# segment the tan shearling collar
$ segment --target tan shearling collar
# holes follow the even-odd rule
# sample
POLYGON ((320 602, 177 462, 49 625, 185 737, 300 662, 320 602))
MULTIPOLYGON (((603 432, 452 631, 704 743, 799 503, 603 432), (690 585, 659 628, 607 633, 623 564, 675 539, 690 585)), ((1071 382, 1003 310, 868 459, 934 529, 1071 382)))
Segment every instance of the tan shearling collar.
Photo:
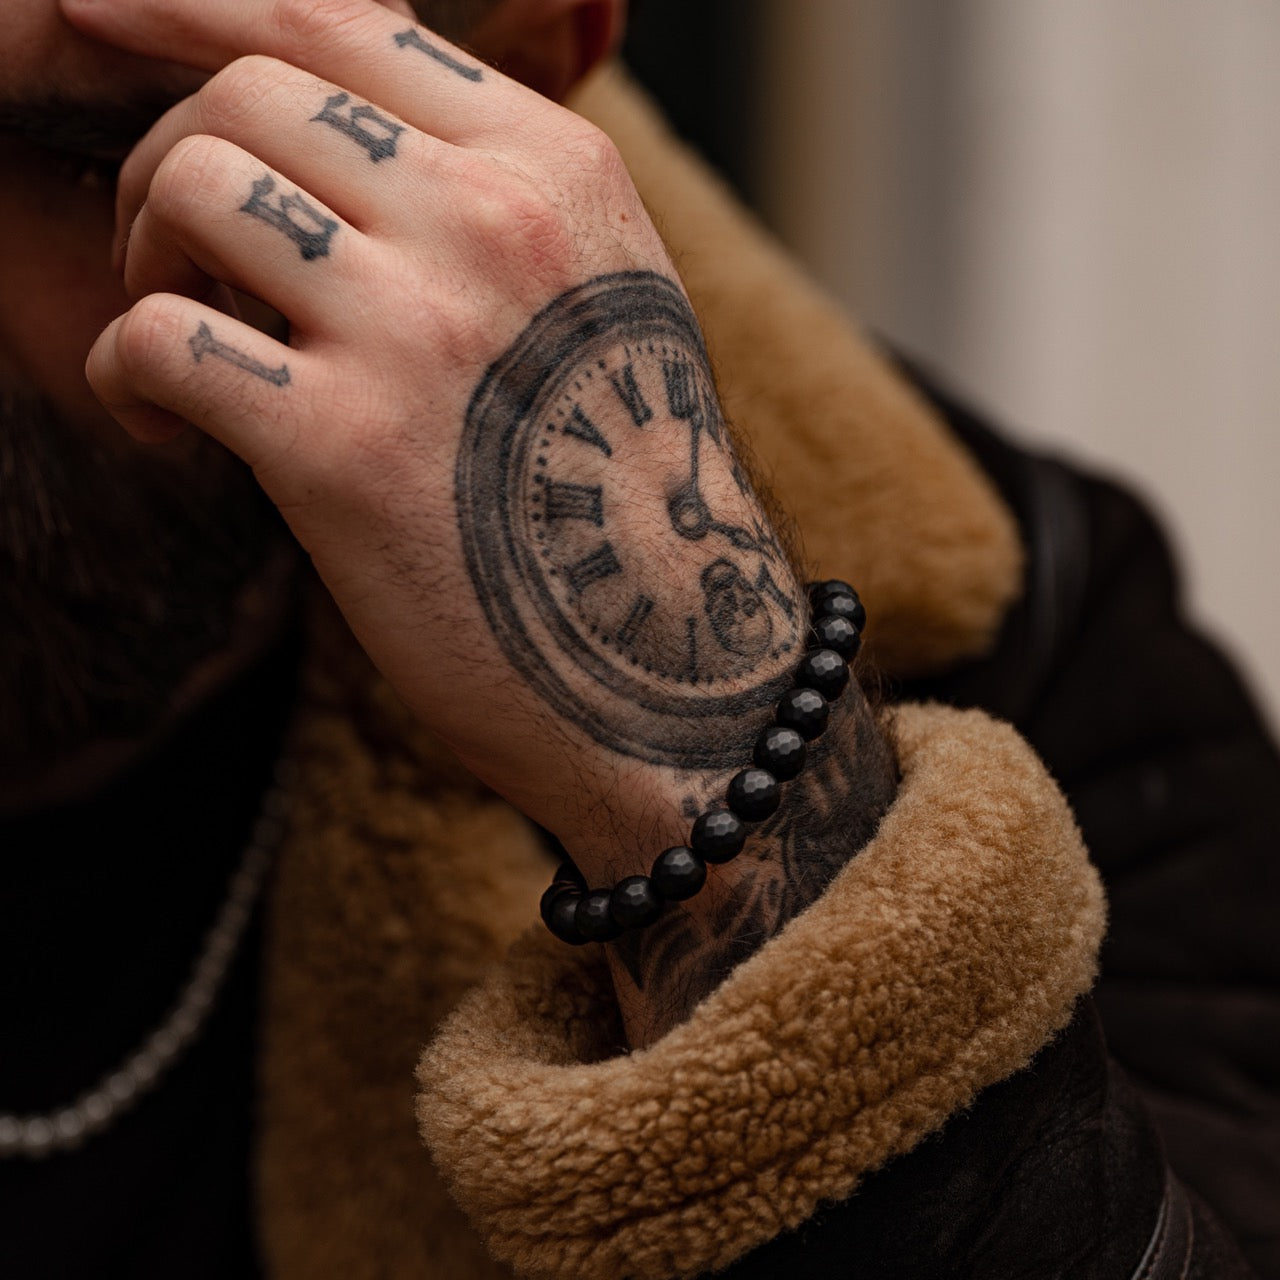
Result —
POLYGON ((911 1148, 987 1086, 1018 1070, 1069 1017, 1075 1001, 1091 984, 1104 918, 1102 893, 1065 800, 1033 752, 1013 730, 977 712, 904 705, 893 717, 902 775, 900 792, 877 834, 814 904, 728 977, 683 1023, 646 1050, 618 1056, 617 1002, 599 947, 570 950, 536 927, 520 940, 502 967, 464 1001, 421 1060, 419 1124, 454 1192, 494 1253, 522 1276, 579 1280, 664 1279, 713 1272, 810 1216, 821 1202, 845 1199, 867 1173, 911 1148))
POLYGON ((876 664, 889 675, 905 677, 933 672, 983 652, 1020 587, 1022 555, 1013 519, 985 477, 935 414, 853 327, 847 315, 807 279, 699 160, 676 140, 619 66, 593 76, 570 104, 614 139, 666 242, 705 330, 727 415, 755 452, 763 474, 798 524, 806 570, 819 577, 836 576, 855 582, 869 609, 868 647, 876 664))

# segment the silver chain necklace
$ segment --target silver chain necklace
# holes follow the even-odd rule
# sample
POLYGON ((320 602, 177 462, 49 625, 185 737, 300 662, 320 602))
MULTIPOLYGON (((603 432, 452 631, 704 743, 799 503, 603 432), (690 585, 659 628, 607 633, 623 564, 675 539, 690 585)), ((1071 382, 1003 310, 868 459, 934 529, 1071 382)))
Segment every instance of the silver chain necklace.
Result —
POLYGON ((53 1112, 19 1115, 0 1111, 0 1158, 40 1158, 79 1147, 86 1139, 105 1130, 155 1088, 201 1033, 238 951, 273 856, 283 836, 287 809, 285 798, 292 771, 283 761, 276 769, 274 783, 262 802, 261 810, 226 895, 188 979, 167 1017, 123 1062, 72 1103, 53 1112))

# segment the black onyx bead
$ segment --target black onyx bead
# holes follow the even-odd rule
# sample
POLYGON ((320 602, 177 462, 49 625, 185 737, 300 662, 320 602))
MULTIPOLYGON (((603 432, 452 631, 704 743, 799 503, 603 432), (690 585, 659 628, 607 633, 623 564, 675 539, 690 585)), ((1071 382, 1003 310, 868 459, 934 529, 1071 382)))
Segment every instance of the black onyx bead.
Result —
POLYGON ((861 638, 858 629, 846 618, 838 616, 821 616, 814 619, 811 629, 812 637, 811 648, 826 648, 834 651, 847 660, 851 660, 858 652, 861 646, 861 638))
POLYGON ((556 880, 543 893, 540 900, 540 915, 544 923, 550 928, 551 922, 551 912, 554 902, 559 895, 571 891, 565 883, 556 880))
POLYGON ((865 608, 856 594, 835 593, 825 598, 820 605, 815 606, 814 612, 821 616, 834 616, 843 617, 850 621, 853 626, 860 631, 864 628, 866 620, 865 608))
POLYGON ((776 710, 776 719, 781 725, 792 728, 808 741, 820 735, 826 727, 829 715, 829 706, 825 698, 816 690, 809 688, 792 689, 781 699, 776 710))
POLYGON ((579 932, 576 921, 576 911, 583 895, 576 890, 568 889, 562 884, 553 884, 544 894, 542 900, 542 918, 550 932, 561 941, 574 945, 582 945, 587 939, 579 932))
POLYGON ((707 874, 705 860, 687 846, 674 846, 666 850, 656 859, 651 872, 651 881, 665 900, 682 901, 695 895, 704 885, 707 874))
POLYGON ((779 779, 785 781, 796 777, 803 767, 806 755, 805 741, 796 730, 785 726, 775 725, 766 729, 757 740, 753 755, 754 763, 762 769, 766 769, 779 779))
POLYGON ((749 821, 759 821, 770 816, 777 811, 781 800, 782 786, 773 774, 762 768, 749 768, 738 773, 730 782, 726 798, 729 809, 740 818, 749 821))
POLYGON ((553 882, 576 885, 580 890, 585 891, 587 886, 584 878, 574 862, 566 857, 559 865, 556 871, 553 882))
POLYGON ((695 822, 691 830, 690 845, 707 863, 726 863, 740 852, 745 842, 746 831, 743 822, 728 809, 715 809, 702 814, 695 822))
POLYGON ((575 912, 575 924, 580 935, 588 941, 607 942, 618 936, 623 931, 613 918, 611 911, 611 894, 609 890, 595 890, 582 895, 577 904, 575 912))
POLYGON ((848 664, 836 651, 829 649, 817 649, 808 653, 798 666, 796 676, 796 686, 815 688, 828 700, 836 699, 847 685, 849 678, 848 664))
POLYGON ((642 875, 632 875, 621 880, 612 891, 610 909, 615 922, 624 928, 639 928, 649 925, 659 917, 663 907, 663 900, 649 877, 642 875))
POLYGON ((830 579, 809 584, 808 589, 809 600, 815 612, 820 612, 823 604, 829 597, 837 595, 851 595, 856 598, 857 593, 850 584, 842 580, 830 579))

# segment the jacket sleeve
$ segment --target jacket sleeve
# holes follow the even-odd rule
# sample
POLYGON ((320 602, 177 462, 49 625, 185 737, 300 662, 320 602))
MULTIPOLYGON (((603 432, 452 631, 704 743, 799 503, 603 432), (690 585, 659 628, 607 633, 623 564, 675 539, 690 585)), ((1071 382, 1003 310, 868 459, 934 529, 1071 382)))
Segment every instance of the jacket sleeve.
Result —
MULTIPOLYGON (((523 1276, 592 1278, 696 1276, 728 1267, 780 1237, 766 1261, 798 1275, 825 1274, 823 1254, 800 1229, 827 1203, 846 1201, 873 1171, 922 1143, 990 1086, 1015 1074, 1067 1023, 1092 980, 1104 915, 1099 887, 1063 798, 1035 755, 1013 731, 977 712, 904 705, 891 718, 903 778, 894 803, 871 842, 849 861, 825 894, 733 972, 683 1023, 644 1051, 623 1053, 608 969, 597 948, 568 949, 538 929, 525 936, 505 964, 463 1002, 420 1062, 419 1121, 438 1166, 494 1253, 523 1276)), ((943 1273, 897 1267, 893 1253, 881 1259, 886 1277, 943 1273)), ((1076 1057, 1071 1046, 1044 1075, 1054 1081, 1076 1057)), ((1088 1046, 1088 1018, 1065 1043, 1088 1046)), ((1154 1216, 1162 1188, 1150 1187, 1154 1216)))
POLYGON ((1187 622, 1168 542, 1143 504, 1123 487, 1010 445, 951 399, 935 391, 935 402, 993 475, 1019 519, 1028 550, 1028 590, 988 661, 914 691, 964 706, 983 706, 1017 725, 1064 788, 1107 889, 1111 918, 1095 997, 1112 1053, 1134 1076, 1178 1175, 1212 1204, 1263 1276, 1280 1277, 1280 953, 1276 924, 1280 903, 1280 759, 1259 714, 1226 656, 1187 622))

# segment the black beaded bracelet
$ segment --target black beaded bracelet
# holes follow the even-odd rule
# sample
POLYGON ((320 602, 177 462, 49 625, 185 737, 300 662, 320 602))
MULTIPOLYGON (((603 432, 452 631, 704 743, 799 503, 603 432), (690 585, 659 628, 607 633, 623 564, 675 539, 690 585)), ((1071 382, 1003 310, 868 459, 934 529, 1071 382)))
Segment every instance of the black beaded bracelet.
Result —
POLYGON ((589 889, 573 861, 564 861, 542 898, 539 913, 554 936, 572 945, 613 940, 625 930, 641 928, 657 920, 667 903, 693 897, 707 881, 707 864, 727 863, 743 849, 749 825, 775 814, 782 800, 782 783, 795 779, 804 766, 807 745, 827 728, 831 703, 841 695, 850 678, 849 665, 859 650, 867 613, 852 586, 835 579, 809 585, 808 592, 812 618, 806 654, 796 669, 793 686, 776 705, 775 722, 764 730, 754 746, 753 765, 736 774, 728 785, 725 805, 703 812, 692 825, 688 845, 668 848, 658 856, 649 874, 627 876, 612 889, 589 889))

